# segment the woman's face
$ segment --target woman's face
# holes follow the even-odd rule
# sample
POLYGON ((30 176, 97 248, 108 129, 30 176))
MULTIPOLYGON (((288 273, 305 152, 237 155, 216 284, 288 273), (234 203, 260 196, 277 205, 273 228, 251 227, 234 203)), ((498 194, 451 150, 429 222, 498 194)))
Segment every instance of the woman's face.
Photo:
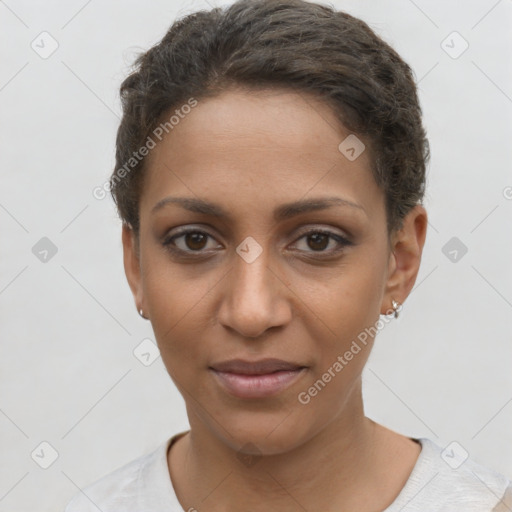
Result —
MULTIPOLYGON (((328 106, 306 95, 273 90, 262 92, 233 91, 197 103, 149 153, 145 182, 140 204, 140 261, 135 259, 128 229, 124 234, 126 271, 138 305, 150 319, 165 367, 185 399, 191 428, 206 429, 235 449, 252 442, 263 453, 281 453, 305 442, 335 420, 349 425, 355 414, 361 413, 360 378, 374 339, 364 330, 374 327, 381 313, 390 312, 391 298, 404 299, 388 293, 388 279, 395 267, 394 255, 388 250, 384 196, 372 177, 368 152, 349 139, 339 148, 347 135, 328 106), (220 363, 236 359, 252 363, 269 358, 282 360, 302 370, 281 371, 272 377, 233 375, 243 370, 219 373, 220 363)), ((265 374, 277 368, 259 369, 265 374)), ((254 366, 244 372, 258 372, 254 366)))

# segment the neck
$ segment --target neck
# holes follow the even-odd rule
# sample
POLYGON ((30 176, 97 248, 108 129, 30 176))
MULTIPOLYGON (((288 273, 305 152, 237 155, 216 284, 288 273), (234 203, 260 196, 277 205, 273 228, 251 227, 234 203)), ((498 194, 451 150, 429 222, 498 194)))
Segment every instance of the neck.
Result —
MULTIPOLYGON (((191 433, 182 439, 186 442, 177 444, 173 463, 169 462, 173 482, 180 502, 186 506, 185 510, 193 509, 229 512, 239 510, 242 503, 244 508, 259 512, 271 509, 286 511, 295 511, 301 507, 307 510, 331 510, 336 502, 346 508, 361 504, 361 494, 371 493, 371 488, 382 483, 382 468, 383 454, 379 447, 382 440, 382 434, 376 423, 365 417, 359 388, 359 399, 343 408, 329 424, 297 446, 282 452, 270 455, 241 455, 239 451, 220 439, 197 417, 191 422, 191 433)), ((291 416, 283 424, 288 429, 292 423, 291 416)))

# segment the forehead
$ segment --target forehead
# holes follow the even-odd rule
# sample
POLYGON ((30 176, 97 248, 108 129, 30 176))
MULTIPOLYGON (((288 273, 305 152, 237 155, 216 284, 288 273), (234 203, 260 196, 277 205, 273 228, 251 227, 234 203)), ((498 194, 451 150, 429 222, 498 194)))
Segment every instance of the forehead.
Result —
POLYGON ((283 89, 265 89, 257 90, 233 89, 215 97, 198 100, 198 105, 182 118, 166 137, 168 145, 184 149, 200 151, 213 145, 219 150, 224 147, 232 151, 237 143, 250 147, 251 141, 258 142, 260 152, 277 151, 284 152, 311 153, 313 157, 319 149, 337 148, 340 142, 349 134, 340 123, 335 114, 327 104, 307 93, 301 93, 283 89), (201 140, 194 140, 199 132, 202 136, 201 140))
POLYGON ((144 192, 141 201, 141 209, 150 209, 167 195, 183 195, 210 198, 216 202, 229 202, 233 207, 260 198, 259 204, 276 204, 300 199, 308 194, 316 196, 327 193, 331 196, 339 192, 344 198, 359 203, 370 210, 379 206, 384 199, 371 174, 369 152, 365 150, 354 160, 349 160, 338 147, 350 134, 341 124, 336 115, 327 104, 311 95, 284 90, 233 90, 212 98, 201 100, 173 126, 147 157, 144 192))

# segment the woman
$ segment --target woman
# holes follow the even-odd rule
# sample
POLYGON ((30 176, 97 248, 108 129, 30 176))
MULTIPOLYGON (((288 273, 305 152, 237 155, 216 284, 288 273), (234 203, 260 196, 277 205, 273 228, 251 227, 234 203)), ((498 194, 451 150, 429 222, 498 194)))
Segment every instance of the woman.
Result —
POLYGON ((226 8, 196 13, 176 22, 159 44, 138 58, 135 71, 122 83, 123 116, 117 138, 116 165, 110 185, 121 218, 125 273, 141 316, 150 320, 166 369, 185 400, 191 430, 174 435, 154 452, 131 462, 88 487, 69 504, 66 511, 282 511, 511 511, 512 489, 510 480, 463 457, 453 446, 448 453, 427 438, 410 439, 365 417, 360 377, 379 329, 398 313, 416 281, 426 234, 427 214, 422 204, 429 151, 414 80, 409 66, 362 21, 327 7, 298 0, 241 0, 226 8))

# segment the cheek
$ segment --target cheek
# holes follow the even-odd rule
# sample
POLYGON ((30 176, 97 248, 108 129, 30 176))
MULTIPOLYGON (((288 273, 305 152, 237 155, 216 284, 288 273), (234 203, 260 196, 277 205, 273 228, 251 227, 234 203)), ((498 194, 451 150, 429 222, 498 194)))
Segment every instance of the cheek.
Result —
POLYGON ((199 279, 194 279, 178 271, 177 267, 166 263, 158 262, 154 258, 147 266, 144 276, 144 296, 150 313, 152 326, 159 349, 164 363, 171 376, 179 376, 181 370, 191 370, 199 366, 204 357, 204 351, 202 345, 204 341, 205 323, 209 320, 204 310, 208 301, 208 295, 217 281, 211 278, 199 279))
POLYGON ((330 338, 339 342, 343 340, 347 341, 350 336, 357 336, 358 332, 376 321, 379 316, 381 303, 384 278, 384 267, 378 258, 373 258, 358 254, 352 261, 347 260, 346 264, 332 272, 320 281, 312 280, 301 284, 301 288, 306 303, 318 318, 316 323, 320 323, 329 328, 330 338))
POLYGON ((315 354, 315 361, 309 377, 305 382, 297 399, 305 408, 303 412, 316 422, 329 421, 334 411, 339 410, 352 395, 352 391, 359 380, 372 349, 374 332, 371 328, 379 318, 380 296, 378 283, 379 273, 355 272, 331 281, 329 289, 321 291, 311 297, 312 309, 320 312, 317 319, 311 318, 309 337, 311 344, 309 352, 315 354))
POLYGON ((197 311, 186 309, 177 301, 168 301, 169 310, 157 310, 152 319, 153 329, 163 363, 168 373, 184 397, 188 392, 197 397, 202 387, 196 376, 203 374, 206 368, 205 334, 204 323, 198 320, 197 311))
POLYGON ((346 260, 346 264, 321 284, 310 282, 306 295, 308 304, 317 316, 311 316, 307 323, 309 331, 308 337, 311 341, 310 352, 315 354, 315 363, 304 391, 315 404, 312 408, 323 407, 322 404, 331 403, 341 404, 361 374, 371 351, 375 332, 372 328, 379 319, 384 277, 384 259, 375 257, 376 252, 370 251, 366 254, 358 254, 354 260, 346 260))

